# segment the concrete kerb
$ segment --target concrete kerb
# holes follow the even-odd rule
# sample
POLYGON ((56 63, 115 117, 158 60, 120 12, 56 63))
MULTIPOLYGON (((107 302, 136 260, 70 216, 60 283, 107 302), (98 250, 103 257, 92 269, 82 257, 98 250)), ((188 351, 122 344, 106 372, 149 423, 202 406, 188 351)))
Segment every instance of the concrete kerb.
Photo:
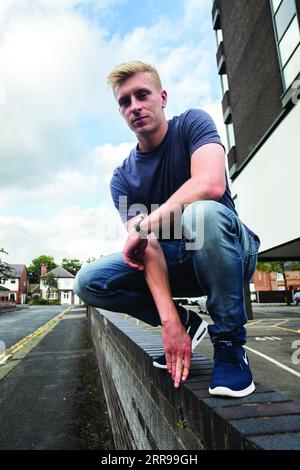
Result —
MULTIPOLYGON (((20 357, 16 358, 19 360, 25 356, 41 339, 53 329, 67 312, 72 309, 72 307, 68 307, 39 328, 22 339, 13 345, 0 355, 0 366, 4 365, 10 360, 23 350, 24 354, 20 357), (24 351, 26 347, 26 352, 24 351)), ((0 379, 4 377, 0 372, 0 379)))

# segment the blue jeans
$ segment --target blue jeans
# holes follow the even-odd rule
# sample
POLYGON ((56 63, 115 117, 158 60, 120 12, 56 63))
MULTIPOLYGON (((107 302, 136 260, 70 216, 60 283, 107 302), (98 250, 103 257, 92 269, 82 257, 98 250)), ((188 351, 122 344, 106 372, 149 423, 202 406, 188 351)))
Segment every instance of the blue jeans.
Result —
MULTIPOLYGON (((208 327, 213 342, 218 339, 233 339, 241 344, 246 342, 246 331, 243 325, 247 322, 247 318, 244 305, 244 283, 249 281, 255 269, 259 244, 258 238, 250 234, 235 213, 220 203, 213 201, 196 201, 188 206, 184 211, 181 219, 184 239, 160 241, 160 244, 167 262, 171 289, 173 297, 196 297, 207 294, 207 309, 214 323, 208 327)), ((124 263, 122 253, 116 253, 84 266, 76 276, 74 289, 77 295, 89 305, 113 311, 126 313, 153 326, 160 326, 160 317, 142 272, 134 269, 124 263)))

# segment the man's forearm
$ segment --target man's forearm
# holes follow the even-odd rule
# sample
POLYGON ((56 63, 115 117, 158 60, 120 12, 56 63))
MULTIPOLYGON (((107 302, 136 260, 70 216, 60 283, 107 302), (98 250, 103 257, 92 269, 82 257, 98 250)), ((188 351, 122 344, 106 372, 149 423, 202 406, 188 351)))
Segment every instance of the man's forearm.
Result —
POLYGON ((162 325, 166 324, 167 322, 178 321, 179 319, 177 311, 174 303, 172 297, 170 286, 167 266, 163 252, 158 242, 156 240, 150 242, 143 257, 144 271, 145 278, 159 313, 162 325))

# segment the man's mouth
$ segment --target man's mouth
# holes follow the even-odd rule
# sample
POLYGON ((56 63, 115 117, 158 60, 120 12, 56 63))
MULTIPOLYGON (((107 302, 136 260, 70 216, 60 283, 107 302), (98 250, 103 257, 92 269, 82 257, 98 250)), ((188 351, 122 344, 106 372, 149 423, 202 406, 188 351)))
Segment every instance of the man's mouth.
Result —
POLYGON ((133 124, 140 122, 147 118, 146 116, 140 116, 138 117, 133 120, 133 124))

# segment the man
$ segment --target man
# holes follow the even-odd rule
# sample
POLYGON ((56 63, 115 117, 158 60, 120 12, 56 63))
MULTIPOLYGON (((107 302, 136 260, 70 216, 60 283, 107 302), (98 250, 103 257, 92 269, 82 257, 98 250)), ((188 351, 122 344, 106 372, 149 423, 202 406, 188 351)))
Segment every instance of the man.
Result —
POLYGON ((246 341, 244 300, 243 293, 244 282, 249 280, 254 271, 259 243, 258 237, 239 221, 226 178, 224 150, 214 124, 206 112, 191 109, 167 122, 164 111, 167 103, 167 92, 163 89, 156 68, 138 61, 132 61, 115 67, 108 78, 119 106, 120 113, 137 138, 138 144, 123 163, 115 169, 111 182, 112 197, 129 234, 122 252, 108 256, 81 269, 76 277, 75 291, 87 304, 113 311, 125 312, 154 326, 162 324, 162 337, 165 354, 154 362, 155 366, 167 368, 173 379, 175 388, 188 377, 192 351, 206 334, 206 323, 196 314, 174 304, 173 297, 207 295, 207 307, 214 324, 207 327, 214 347, 215 363, 209 390, 212 395, 245 396, 254 391, 254 385, 246 354, 242 346, 246 341))

